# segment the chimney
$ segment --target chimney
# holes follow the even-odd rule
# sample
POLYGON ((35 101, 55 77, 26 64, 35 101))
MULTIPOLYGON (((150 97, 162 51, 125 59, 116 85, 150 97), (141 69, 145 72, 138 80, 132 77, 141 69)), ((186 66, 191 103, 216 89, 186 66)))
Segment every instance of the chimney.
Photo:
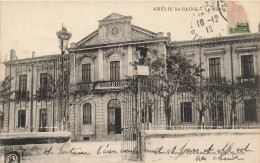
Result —
POLYGON ((258 27, 258 31, 260 34, 260 21, 258 27))
POLYGON ((36 57, 35 56, 35 51, 32 51, 32 58, 36 57))
POLYGON ((18 58, 15 52, 14 56, 14 60, 18 60, 18 58))
POLYGON ((164 36, 163 32, 158 32, 157 35, 157 37, 164 37, 164 36))
POLYGON ((171 33, 169 31, 167 34, 167 38, 168 42, 171 42, 171 33))
POLYGON ((10 52, 10 61, 12 61, 16 59, 16 55, 15 52, 16 54, 15 50, 11 49, 10 52))

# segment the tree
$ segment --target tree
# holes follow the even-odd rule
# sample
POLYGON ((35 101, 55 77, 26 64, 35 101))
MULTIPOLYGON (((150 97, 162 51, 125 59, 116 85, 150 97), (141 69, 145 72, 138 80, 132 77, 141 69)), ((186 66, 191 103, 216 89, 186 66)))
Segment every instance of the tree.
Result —
MULTIPOLYGON (((246 96, 249 98, 255 98, 259 93, 256 88, 258 83, 254 84, 249 82, 239 83, 229 81, 224 78, 218 79, 213 79, 205 78, 201 73, 206 70, 200 68, 202 64, 198 65, 194 64, 182 54, 180 50, 174 52, 170 52, 165 58, 165 54, 158 55, 157 51, 153 50, 150 50, 150 54, 151 52, 155 58, 150 65, 152 70, 147 82, 143 84, 141 83, 140 91, 150 91, 147 95, 150 100, 151 96, 155 96, 159 97, 163 99, 164 107, 164 111, 166 123, 166 126, 171 126, 171 111, 170 98, 181 92, 186 92, 186 94, 189 94, 189 98, 193 104, 193 109, 199 112, 199 126, 203 127, 203 117, 205 117, 205 112, 208 110, 212 112, 218 110, 218 106, 221 102, 231 106, 230 123, 234 126, 236 120, 235 114, 236 108, 238 104, 242 103, 246 96), (145 89, 147 84, 149 85, 150 89, 145 89), (159 80, 161 82, 156 82, 159 80)), ((142 106, 154 105, 156 101, 150 102, 153 100, 148 101, 142 106)), ((136 62, 134 66, 141 63, 136 62)), ((148 112, 147 109, 143 112, 148 112)))
POLYGON ((222 85, 222 88, 218 90, 223 96, 224 101, 229 105, 231 106, 230 123, 232 126, 232 128, 234 128, 236 124, 237 117, 236 112, 237 108, 236 110, 238 104, 242 103, 245 98, 252 99, 259 97, 259 88, 256 86, 259 84, 257 80, 255 82, 249 81, 243 82, 239 82, 233 83, 235 82, 223 80, 220 84, 222 85))
MULTIPOLYGON (((145 113, 148 113, 148 106, 161 104, 163 101, 164 114, 165 116, 166 126, 170 126, 171 121, 171 117, 170 98, 172 96, 179 91, 184 91, 191 88, 188 88, 196 84, 196 81, 197 75, 200 70, 196 64, 192 64, 190 60, 186 59, 181 53, 180 51, 166 55, 167 54, 158 54, 158 51, 149 48, 148 52, 152 55, 154 59, 150 65, 146 62, 147 58, 144 62, 144 65, 149 65, 151 69, 151 75, 147 78, 143 77, 139 77, 139 89, 141 89, 141 92, 150 92, 145 95, 148 100, 142 105, 145 106, 142 111, 142 115, 145 115, 145 113), (155 98, 157 100, 151 100, 155 98), (149 88, 146 86, 149 85, 149 88), (148 80, 144 82, 144 80, 148 80)), ((133 63, 134 68, 141 63, 137 61, 133 63)))
POLYGON ((191 60, 190 60, 186 58, 182 55, 180 50, 176 51, 178 52, 172 53, 174 52, 169 52, 169 53, 166 57, 166 61, 164 60, 164 56, 163 54, 161 58, 156 58, 156 59, 152 64, 152 68, 156 74, 156 72, 160 71, 167 72, 165 73, 161 73, 151 77, 156 77, 161 79, 163 82, 163 89, 157 89, 157 94, 161 94, 163 96, 164 102, 164 106, 166 121, 166 126, 170 126, 171 119, 171 115, 170 98, 179 91, 187 91, 195 85, 196 85, 196 76, 199 70, 197 65, 196 64, 192 64, 191 60))
POLYGON ((1 128, 3 128, 4 113, 5 109, 5 107, 4 109, 6 103, 11 100, 11 96, 14 92, 14 91, 10 89, 12 89, 11 84, 11 80, 12 82, 13 78, 10 78, 8 75, 1 84, 0 99, 0 103, 2 104, 2 108, 3 110, 1 112, 1 128))

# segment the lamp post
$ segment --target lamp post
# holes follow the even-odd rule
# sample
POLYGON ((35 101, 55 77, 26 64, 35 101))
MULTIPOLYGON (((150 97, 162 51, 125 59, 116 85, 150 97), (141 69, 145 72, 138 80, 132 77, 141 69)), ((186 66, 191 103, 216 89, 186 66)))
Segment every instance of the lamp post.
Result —
POLYGON ((138 56, 137 56, 139 60, 139 62, 142 66, 143 65, 147 56, 147 54, 148 48, 144 47, 140 46, 142 47, 138 47, 137 46, 136 51, 138 51, 138 56))
MULTIPOLYGON (((67 80, 68 74, 68 70, 67 71, 65 70, 64 72, 64 60, 68 58, 66 58, 64 57, 65 51, 68 50, 68 46, 69 40, 71 37, 71 33, 68 32, 66 28, 62 25, 62 29, 60 31, 56 32, 57 36, 59 40, 59 47, 61 50, 61 71, 62 85, 61 102, 60 101, 61 108, 61 112, 60 127, 62 131, 67 129, 67 107, 66 109, 67 101, 67 97, 68 93, 67 92, 68 88, 68 84, 65 84, 65 83, 68 79, 67 80)), ((68 69, 68 67, 66 68, 68 69)))
MULTIPOLYGON (((142 99, 141 94, 141 86, 139 81, 142 81, 142 79, 146 79, 147 76, 149 76, 149 70, 148 66, 144 66, 145 60, 147 56, 147 54, 148 48, 144 47, 141 46, 136 48, 137 53, 136 57, 139 61, 138 65, 137 66, 137 73, 135 81, 136 83, 135 100, 136 114, 137 140, 137 144, 140 152, 141 151, 141 146, 142 142, 141 138, 142 120, 142 109, 146 109, 144 108, 140 108, 142 107, 141 103, 142 99)), ((142 155, 139 151, 139 159, 142 160, 142 155)))

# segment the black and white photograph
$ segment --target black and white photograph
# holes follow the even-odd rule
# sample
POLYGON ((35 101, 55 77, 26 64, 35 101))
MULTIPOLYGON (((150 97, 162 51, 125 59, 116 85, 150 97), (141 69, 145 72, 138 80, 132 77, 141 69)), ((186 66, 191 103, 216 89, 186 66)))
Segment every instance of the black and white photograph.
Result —
POLYGON ((151 163, 194 163, 198 162, 213 163, 219 162, 236 163, 260 163, 260 15, 260 1, 238 1, 214 0, 192 1, 121 1, 0 1, 0 163, 136 163, 140 162, 151 163))

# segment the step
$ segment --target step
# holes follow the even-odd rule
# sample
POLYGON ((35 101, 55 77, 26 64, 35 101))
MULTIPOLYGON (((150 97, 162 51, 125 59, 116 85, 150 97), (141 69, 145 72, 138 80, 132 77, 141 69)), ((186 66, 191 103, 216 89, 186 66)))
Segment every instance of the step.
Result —
POLYGON ((122 134, 108 134, 105 138, 105 140, 114 141, 118 141, 122 140, 122 134))

